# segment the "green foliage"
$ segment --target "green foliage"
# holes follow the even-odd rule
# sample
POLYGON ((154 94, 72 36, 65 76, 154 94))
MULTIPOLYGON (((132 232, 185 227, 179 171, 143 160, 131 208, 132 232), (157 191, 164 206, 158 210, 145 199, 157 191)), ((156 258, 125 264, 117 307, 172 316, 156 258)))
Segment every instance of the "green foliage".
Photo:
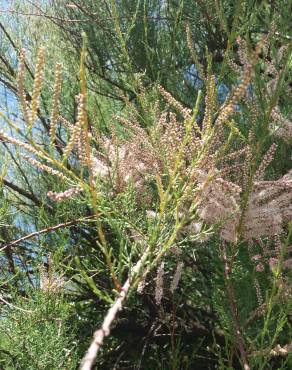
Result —
POLYGON ((0 357, 1 369, 76 369, 78 360, 77 351, 76 331, 74 330, 75 324, 72 325, 73 313, 72 303, 68 302, 61 294, 53 292, 44 292, 43 290, 27 288, 25 297, 20 297, 18 292, 14 292, 14 297, 11 297, 14 305, 8 305, 2 311, 2 315, 0 329, 0 357))
MULTIPOLYGON (((129 276, 130 287, 122 310, 116 317, 96 360, 96 369, 241 369, 248 362, 251 369, 289 369, 291 365, 291 234, 287 220, 291 207, 287 201, 290 189, 281 179, 291 168, 291 134, 282 131, 284 119, 291 125, 291 37, 288 1, 217 1, 169 0, 75 1, 71 3, 67 1, 44 2, 41 6, 24 1, 14 3, 14 13, 7 13, 1 20, 0 93, 1 116, 0 213, 0 301, 0 367, 7 369, 76 369, 90 343, 93 331, 100 326, 108 309, 120 296, 122 286, 129 276), (266 221, 273 217, 262 205, 282 205, 287 215, 274 239, 271 234, 247 237, 245 216, 258 180, 256 176, 266 154, 275 142, 278 148, 263 172, 264 180, 282 181, 286 193, 272 192, 254 206, 266 221), (204 190, 220 175, 229 184, 240 186, 239 217, 233 241, 222 239, 222 230, 237 217, 235 208, 228 217, 214 220, 215 210, 207 207, 208 220, 201 211, 204 190), (36 100, 31 97, 38 50, 41 45, 46 47, 45 78, 40 98, 40 107, 32 130, 26 126, 17 98, 20 94, 17 78, 17 59, 21 46, 27 49, 25 72, 22 79, 28 110, 36 100), (61 61, 63 68, 59 118, 54 144, 50 133, 54 91, 54 64, 61 61), (36 288, 40 265, 50 266, 51 260, 56 269, 52 277, 63 276, 66 284, 56 291, 36 288), (101 172, 93 176, 90 161, 95 158, 112 171, 106 180, 101 172), (58 203, 47 196, 49 191, 60 195, 73 188, 82 190, 75 196, 58 203), (77 139, 81 139, 69 154, 63 154, 80 123, 77 139), (180 262, 184 268, 177 288, 172 292, 171 285, 180 262), (162 262, 164 271, 161 301, 157 298, 157 283, 162 262), (25 154, 40 162, 36 165, 23 158, 24 142, 34 148, 25 154), (222 105, 227 91, 233 105, 222 105), (264 45, 257 57, 254 52, 261 41, 264 45), (244 153, 228 159, 235 151, 244 149, 244 153), (43 172, 44 165, 60 173, 43 172), (135 264, 141 259, 140 271, 133 271, 135 264), (271 257, 278 261, 273 268, 271 257), (207 180, 200 180, 209 171, 207 180)), ((215 188, 208 195, 215 198, 220 189, 215 188)), ((221 209, 222 214, 229 206, 228 202, 221 209)), ((261 222, 260 216, 250 228, 261 222)))

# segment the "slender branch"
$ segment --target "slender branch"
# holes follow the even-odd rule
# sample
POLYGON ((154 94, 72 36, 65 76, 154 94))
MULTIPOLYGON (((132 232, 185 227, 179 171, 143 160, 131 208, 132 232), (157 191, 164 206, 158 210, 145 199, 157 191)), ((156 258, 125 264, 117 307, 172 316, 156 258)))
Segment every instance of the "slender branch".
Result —
POLYGON ((34 202, 37 206, 41 206, 42 204, 42 202, 34 195, 21 188, 15 184, 5 179, 0 180, 2 181, 4 185, 15 191, 26 198, 29 199, 34 202))
MULTIPOLYGON (((118 19, 131 19, 131 16, 125 17, 110 17, 102 19, 90 19, 92 18, 81 19, 75 18, 77 19, 70 19, 62 18, 51 15, 44 12, 37 13, 35 12, 24 12, 11 9, 0 9, 0 13, 8 13, 15 14, 23 16, 31 16, 49 18, 47 19, 59 21, 67 23, 80 23, 97 22, 113 20, 118 19)), ((166 17, 160 17, 150 16, 145 18, 159 21, 164 20, 170 20, 170 18, 166 17)), ((97 13, 92 13, 92 15, 96 14, 97 13)))
POLYGON ((26 185, 30 191, 31 195, 36 198, 36 197, 29 181, 29 180, 26 175, 24 171, 19 162, 20 161, 17 161, 13 153, 9 148, 7 144, 8 143, 3 142, 3 144, 5 148, 9 154, 12 160, 18 169, 26 184, 26 185))
POLYGON ((12 308, 16 309, 23 312, 29 313, 33 313, 34 311, 24 309, 16 306, 12 304, 7 301, 1 296, 0 297, 0 301, 1 301, 5 304, 12 308))
POLYGON ((71 22, 76 22, 80 23, 81 22, 85 22, 85 20, 75 19, 66 19, 57 17, 44 13, 28 12, 24 12, 11 9, 0 9, 0 13, 6 13, 15 14, 23 16, 27 16, 42 17, 47 18, 53 20, 57 20, 63 22, 68 22, 73 23, 71 22))
MULTIPOLYGON (((19 49, 16 44, 13 40, 8 32, 2 23, 0 21, 0 27, 6 36, 10 43, 14 49, 17 54, 19 51, 19 49)), ((31 70, 25 60, 25 65, 31 77, 34 78, 33 74, 31 70)), ((13 76, 15 76, 15 72, 14 72, 10 74, 13 76)))
POLYGON ((68 222, 49 227, 43 229, 29 234, 11 242, 5 245, 1 248, 0 247, 0 252, 7 248, 20 243, 21 242, 39 235, 47 233, 62 228, 68 227, 92 218, 96 217, 96 215, 91 215, 86 217, 78 219, 68 222))

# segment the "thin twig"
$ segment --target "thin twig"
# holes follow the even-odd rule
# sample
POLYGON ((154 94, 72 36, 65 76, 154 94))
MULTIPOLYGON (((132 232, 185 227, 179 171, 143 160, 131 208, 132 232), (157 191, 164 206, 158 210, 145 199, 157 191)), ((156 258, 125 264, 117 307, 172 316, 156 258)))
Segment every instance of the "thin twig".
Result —
MULTIPOLYGON (((44 13, 28 12, 24 12, 11 9, 0 9, 0 13, 8 13, 15 14, 23 16, 27 16, 30 17, 30 16, 47 18, 48 19, 58 21, 65 23, 75 23, 102 22, 109 21, 117 19, 132 19, 131 16, 125 17, 110 17, 99 19, 100 18, 93 19, 89 18, 83 19, 73 19, 67 18, 69 19, 57 17, 43 12, 44 13)), ((167 17, 162 17, 148 16, 147 19, 152 20, 162 21, 163 20, 171 20, 167 17)))
POLYGON ((267 306, 265 303, 261 305, 254 310, 246 321, 245 320, 244 326, 246 326, 250 324, 253 320, 264 314, 267 307, 267 306))
POLYGON ((32 201, 38 206, 42 206, 42 202, 33 194, 21 188, 17 185, 3 178, 2 180, 3 184, 11 189, 16 192, 23 196, 32 201))
POLYGON ((67 19, 61 18, 44 13, 26 12, 19 11, 11 9, 0 9, 0 13, 8 13, 15 14, 23 16, 28 16, 28 17, 32 16, 37 17, 42 17, 63 22, 84 22, 84 20, 76 19, 67 19))
POLYGON ((62 228, 68 227, 84 221, 88 219, 92 219, 92 218, 96 217, 96 215, 92 215, 90 216, 85 217, 78 219, 76 219, 72 221, 45 228, 43 229, 29 234, 11 242, 3 246, 0 250, 0 252, 9 247, 20 243, 21 242, 39 235, 47 233, 62 228))
POLYGON ((10 307, 26 313, 32 313, 36 311, 27 310, 16 306, 12 304, 7 301, 1 296, 0 297, 0 301, 1 301, 10 307))

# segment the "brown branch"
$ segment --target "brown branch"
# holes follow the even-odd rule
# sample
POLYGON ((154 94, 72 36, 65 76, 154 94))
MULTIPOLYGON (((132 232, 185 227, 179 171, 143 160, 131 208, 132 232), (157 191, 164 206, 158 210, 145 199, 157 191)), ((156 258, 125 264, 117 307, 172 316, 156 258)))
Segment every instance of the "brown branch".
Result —
MULTIPOLYGON (((0 27, 6 36, 10 43, 14 49, 17 54, 19 51, 19 49, 16 44, 13 40, 10 35, 7 31, 3 24, 0 21, 0 27)), ((32 78, 34 77, 32 72, 25 60, 25 65, 29 73, 32 78)), ((15 72, 11 75, 14 76, 15 76, 15 72)))
POLYGON ((0 252, 7 248, 20 243, 21 242, 39 235, 47 233, 62 228, 68 227, 92 218, 96 217, 96 215, 91 215, 86 217, 63 223, 54 226, 48 227, 43 229, 29 234, 11 242, 5 245, 1 248, 0 247, 0 252))
MULTIPOLYGON (((23 16, 28 16, 43 17, 48 19, 57 21, 65 23, 86 23, 90 22, 99 23, 112 20, 121 19, 119 20, 127 19, 131 20, 132 18, 131 16, 123 17, 109 17, 101 19, 96 18, 92 19, 91 18, 81 19, 69 19, 57 17, 43 12, 38 13, 34 12, 24 12, 11 9, 0 9, 0 13, 8 13, 15 14, 23 16)), ((170 18, 166 17, 149 16, 145 18, 151 20, 159 20, 157 21, 164 20, 170 20, 170 18)), ((96 15, 96 13, 93 13, 89 15, 96 15)))
MULTIPOLYGON (((0 77, 0 82, 5 86, 3 87, 7 88, 17 96, 17 90, 16 86, 14 86, 11 82, 4 79, 5 78, 0 77)), ((3 77, 7 78, 9 77, 5 76, 3 77)))
POLYGON ((27 310, 20 307, 16 306, 12 304, 6 300, 1 296, 0 297, 0 301, 12 308, 27 313, 32 313, 36 311, 27 310))
POLYGON ((2 179, 3 184, 8 187, 14 191, 15 191, 21 195, 34 202, 37 206, 41 206, 42 204, 42 202, 33 194, 32 194, 21 188, 15 184, 5 179, 2 179))
POLYGON ((253 320, 264 314, 267 307, 267 306, 265 303, 261 305, 254 310, 244 324, 244 326, 246 326, 250 324, 253 320))
POLYGON ((0 13, 6 13, 15 14, 23 16, 29 16, 42 17, 47 18, 51 20, 57 20, 63 22, 70 22, 70 23, 74 22, 78 22, 78 23, 87 21, 88 20, 72 19, 68 19, 60 18, 55 16, 49 15, 45 13, 37 13, 33 12, 31 13, 19 11, 11 9, 6 9, 4 10, 0 9, 0 13))
POLYGON ((15 77, 15 72, 14 70, 7 59, 6 60, 5 56, 0 54, 0 59, 3 63, 4 65, 7 69, 11 76, 15 77))

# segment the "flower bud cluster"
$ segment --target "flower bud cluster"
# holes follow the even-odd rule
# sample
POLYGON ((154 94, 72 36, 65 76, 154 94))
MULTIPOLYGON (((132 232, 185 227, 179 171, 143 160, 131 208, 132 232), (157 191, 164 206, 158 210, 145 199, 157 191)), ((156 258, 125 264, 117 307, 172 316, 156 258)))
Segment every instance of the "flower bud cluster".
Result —
POLYGON ((172 280, 170 288, 171 293, 173 294, 177 288, 181 277, 184 265, 184 263, 182 262, 178 262, 175 273, 172 280))
POLYGON ((56 192, 49 191, 47 194, 48 197, 52 200, 57 202, 72 198, 80 194, 81 191, 82 193, 82 188, 78 187, 74 187, 76 188, 71 188, 63 192, 56 193, 56 192))
POLYGON ((155 296, 155 300, 157 305, 160 305, 163 295, 163 285, 164 267, 164 263, 163 261, 159 267, 158 266, 156 279, 155 296))
POLYGON ((39 162, 28 156, 23 154, 20 155, 25 159, 34 167, 42 171, 45 171, 61 179, 66 181, 70 181, 62 172, 55 170, 52 168, 39 162))
POLYGON ((39 155, 39 151, 30 145, 12 137, 8 135, 1 129, 0 130, 0 139, 3 139, 1 140, 9 142, 28 151, 33 154, 38 155, 39 155))
POLYGON ((277 145, 274 143, 273 143, 263 158, 261 163, 258 169, 255 174, 255 180, 262 180, 264 176, 266 170, 268 166, 272 161, 274 157, 275 151, 276 153, 277 145))
POLYGON ((205 101, 205 105, 206 105, 203 123, 202 126, 202 131, 205 132, 209 130, 212 124, 212 116, 215 110, 216 106, 216 88, 215 77, 216 76, 212 75, 208 76, 207 83, 207 93, 205 101))
POLYGON ((185 120, 187 120, 191 118, 191 110, 189 109, 184 108, 182 104, 177 101, 174 97, 161 86, 158 87, 159 91, 166 101, 178 111, 182 115, 185 120))
POLYGON ((59 111, 59 103, 61 88, 62 64, 58 63, 56 64, 55 73, 55 80, 53 94, 53 102, 51 116, 50 127, 50 131, 51 143, 54 143, 55 139, 56 132, 56 127, 59 111))
POLYGON ((232 93, 230 97, 226 101, 222 107, 220 112, 216 121, 216 125, 219 125, 226 121, 230 115, 234 113, 236 109, 236 104, 246 95, 247 88, 250 83, 253 74, 253 70, 256 63, 257 58, 260 52, 265 46, 267 42, 267 37, 265 37, 257 44, 254 52, 248 57, 246 51, 247 51, 246 42, 238 36, 237 41, 239 45, 239 57, 240 61, 243 65, 243 70, 241 82, 239 84, 232 93))
MULTIPOLYGON (((261 290, 260 285, 258 279, 255 278, 254 281, 254 285, 256 292, 256 294, 259 307, 260 306, 263 304, 263 299, 261 290)), ((260 271, 257 272, 262 272, 262 268, 265 269, 264 268, 263 264, 261 269, 261 267, 260 267, 260 271)), ((259 266, 261 265, 257 265, 259 266)))
POLYGON ((26 96, 24 84, 25 70, 25 53, 26 55, 25 49, 21 49, 20 52, 19 57, 19 61, 17 77, 17 85, 18 95, 24 119, 27 124, 29 123, 29 112, 26 100, 26 96))
POLYGON ((45 292, 50 293, 56 293, 60 291, 61 291, 65 284, 65 282, 64 277, 57 274, 54 270, 51 264, 52 263, 49 258, 49 268, 48 272, 43 265, 39 266, 40 282, 40 289, 45 292))
POLYGON ((291 121, 283 116, 278 106, 277 106, 272 110, 271 114, 272 122, 269 127, 274 130, 275 130, 275 134, 278 138, 279 137, 288 142, 291 141, 292 135, 292 121, 291 121))
POLYGON ((29 116, 29 124, 31 128, 37 116, 37 112, 39 107, 39 99, 40 97, 43 80, 44 71, 45 57, 45 50, 44 48, 40 48, 38 54, 35 73, 34 80, 33 90, 32 94, 31 109, 29 116))
POLYGON ((110 171, 110 166, 105 163, 106 162, 96 156, 91 156, 91 160, 93 176, 96 177, 100 177, 98 178, 104 179, 109 175, 110 171))
POLYGON ((77 98, 78 104, 77 118, 76 123, 73 129, 72 130, 70 139, 64 151, 64 158, 67 158, 70 154, 73 149, 74 145, 77 144, 77 143, 82 131, 82 127, 85 121, 85 99, 84 95, 80 94, 79 94, 77 98))

